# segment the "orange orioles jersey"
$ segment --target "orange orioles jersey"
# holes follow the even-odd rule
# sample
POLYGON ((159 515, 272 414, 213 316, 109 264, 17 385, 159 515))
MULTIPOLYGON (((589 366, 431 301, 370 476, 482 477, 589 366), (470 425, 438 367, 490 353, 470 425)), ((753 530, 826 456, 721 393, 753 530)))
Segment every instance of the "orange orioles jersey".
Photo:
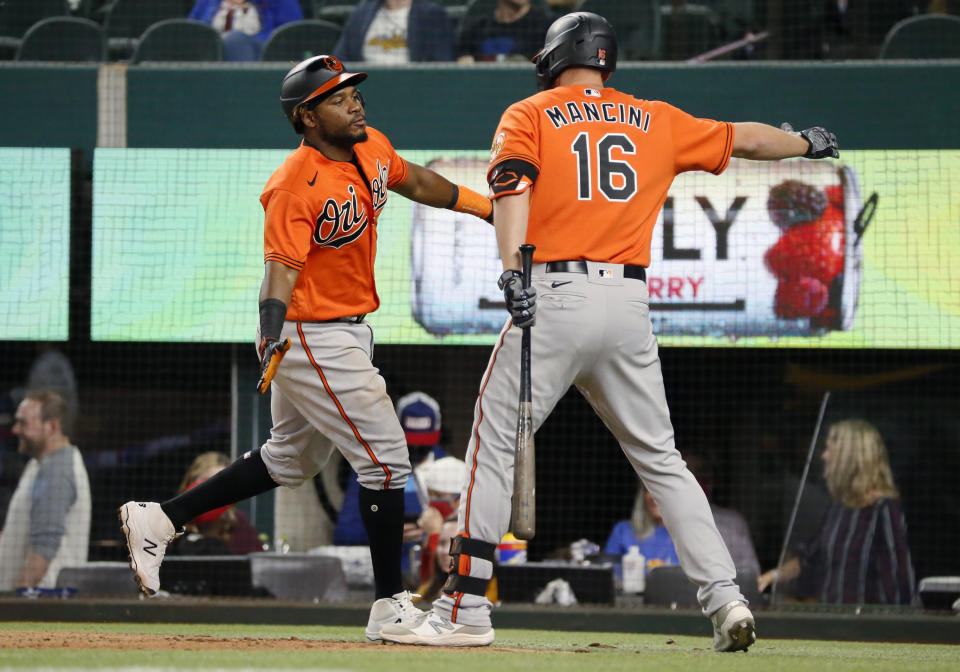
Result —
POLYGON ((674 177, 683 171, 704 170, 718 174, 726 170, 732 151, 734 132, 732 124, 696 118, 664 102, 641 100, 610 88, 595 89, 581 84, 551 88, 515 103, 505 111, 495 134, 488 177, 493 198, 530 189, 530 208, 526 241, 536 246, 534 262, 578 259, 649 266, 653 229, 674 177))
POLYGON ((374 277, 377 236, 377 219, 386 203, 388 189, 404 182, 408 175, 408 164, 398 155, 385 135, 368 126, 368 139, 353 146, 357 163, 329 160, 321 152, 306 144, 291 153, 268 181, 260 197, 265 213, 264 249, 265 261, 275 261, 300 271, 285 319, 293 321, 319 321, 372 312, 380 307, 374 277))

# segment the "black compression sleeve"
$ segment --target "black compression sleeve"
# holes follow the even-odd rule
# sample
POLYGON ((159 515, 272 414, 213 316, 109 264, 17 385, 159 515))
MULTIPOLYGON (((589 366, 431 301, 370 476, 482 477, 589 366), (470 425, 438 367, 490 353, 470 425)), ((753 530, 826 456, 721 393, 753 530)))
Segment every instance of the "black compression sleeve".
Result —
POLYGON ((271 298, 260 302, 259 306, 261 338, 270 338, 279 339, 281 333, 287 310, 287 305, 278 299, 271 298))
POLYGON ((529 162, 522 159, 508 159, 494 167, 489 179, 489 185, 495 197, 506 194, 520 193, 535 182, 539 174, 538 168, 529 162))

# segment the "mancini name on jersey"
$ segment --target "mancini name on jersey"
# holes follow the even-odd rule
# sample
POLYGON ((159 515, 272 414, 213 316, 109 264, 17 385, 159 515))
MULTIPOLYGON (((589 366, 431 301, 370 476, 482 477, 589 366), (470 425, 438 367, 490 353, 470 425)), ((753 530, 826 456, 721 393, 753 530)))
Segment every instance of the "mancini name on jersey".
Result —
MULTIPOLYGON (((586 123, 617 123, 632 126, 646 133, 649 129, 651 121, 651 115, 638 106, 623 103, 580 101, 570 101, 563 105, 553 105, 542 110, 555 128, 560 128, 571 124, 586 123)), ((592 89, 586 89, 585 94, 589 96, 593 93, 599 93, 592 89)))

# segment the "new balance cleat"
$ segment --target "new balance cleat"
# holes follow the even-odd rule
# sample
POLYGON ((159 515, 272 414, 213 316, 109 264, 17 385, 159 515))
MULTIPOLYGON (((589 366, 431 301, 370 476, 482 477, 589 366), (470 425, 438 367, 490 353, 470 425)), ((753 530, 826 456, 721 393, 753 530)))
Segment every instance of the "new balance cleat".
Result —
POLYGON ((382 640, 397 643, 433 646, 477 647, 490 645, 494 640, 495 632, 491 625, 476 626, 454 623, 435 611, 430 611, 419 623, 384 625, 380 633, 382 640))
POLYGON ((714 650, 720 652, 747 650, 756 640, 755 622, 751 612, 744 602, 738 600, 728 603, 710 617, 714 627, 714 650))
POLYGON ((131 568, 141 591, 147 595, 154 595, 160 588, 159 570, 168 544, 180 535, 182 531, 178 533, 158 503, 130 501, 118 508, 118 514, 126 540, 131 568))
POLYGON ((407 591, 403 591, 388 598, 382 598, 374 602, 371 609, 365 633, 368 640, 373 641, 381 641, 381 628, 389 624, 404 625, 414 625, 425 617, 426 613, 413 604, 412 597, 420 597, 407 591))

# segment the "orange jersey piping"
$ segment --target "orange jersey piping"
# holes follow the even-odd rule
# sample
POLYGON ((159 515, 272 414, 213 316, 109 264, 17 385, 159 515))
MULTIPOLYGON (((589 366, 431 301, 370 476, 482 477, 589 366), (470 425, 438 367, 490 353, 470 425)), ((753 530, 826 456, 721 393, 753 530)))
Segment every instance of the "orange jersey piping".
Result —
POLYGON ((302 345, 312 365, 320 376, 323 386, 337 407, 341 416, 344 420, 351 428, 356 438, 365 449, 372 461, 384 471, 386 477, 383 489, 385 490, 389 489, 389 485, 392 475, 389 469, 385 465, 381 464, 366 441, 363 439, 355 425, 349 418, 342 406, 330 387, 326 378, 321 368, 315 360, 306 341, 301 322, 297 322, 297 330, 302 345))

